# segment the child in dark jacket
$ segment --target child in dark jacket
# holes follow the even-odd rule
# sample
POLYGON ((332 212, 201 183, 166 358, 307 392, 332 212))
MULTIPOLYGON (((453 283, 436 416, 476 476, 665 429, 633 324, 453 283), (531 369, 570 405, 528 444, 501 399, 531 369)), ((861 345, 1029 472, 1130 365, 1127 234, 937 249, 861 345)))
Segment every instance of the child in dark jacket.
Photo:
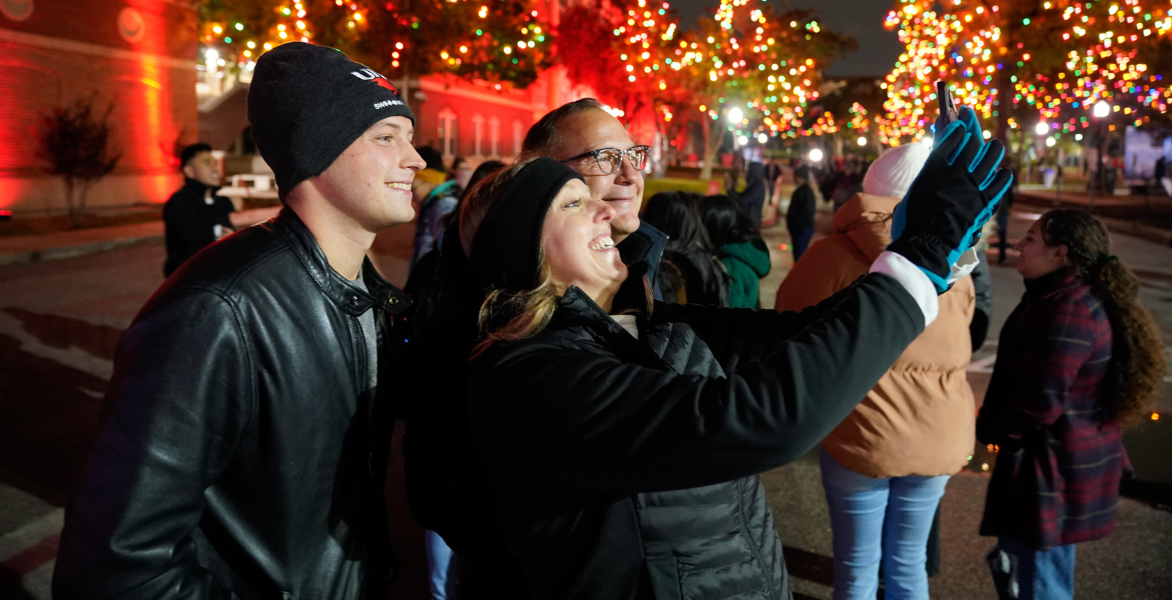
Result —
POLYGON ((977 424, 977 437, 983 443, 1001 446, 991 479, 980 534, 999 538, 988 560, 1000 598, 1060 600, 1073 597, 1075 543, 1101 539, 1113 530, 1121 480, 1132 471, 1122 444, 1122 423, 1138 417, 1157 393, 1162 392, 1165 364, 1160 333, 1150 313, 1138 302, 1138 279, 1111 254, 1106 229, 1089 214, 1074 210, 1054 210, 1042 216, 1016 246, 1022 255, 1017 268, 1025 280, 1027 291, 1001 331, 997 361, 977 424))
POLYGON ((705 197, 699 205, 702 220, 712 245, 716 248, 716 254, 726 270, 729 280, 729 306, 736 308, 760 308, 759 293, 759 280, 769 273, 771 265, 768 249, 748 215, 729 197, 721 195, 705 197))

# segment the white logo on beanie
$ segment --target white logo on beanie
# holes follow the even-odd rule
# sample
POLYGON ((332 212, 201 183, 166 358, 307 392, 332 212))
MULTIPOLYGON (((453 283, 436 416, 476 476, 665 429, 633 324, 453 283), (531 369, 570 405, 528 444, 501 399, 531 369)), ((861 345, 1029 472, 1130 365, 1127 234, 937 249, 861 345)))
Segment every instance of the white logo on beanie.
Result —
POLYGON ((403 101, 397 100, 389 100, 385 101, 382 101, 374 104, 373 106, 375 109, 379 109, 384 108, 388 106, 399 105, 404 105, 403 101))
POLYGON ((386 79, 384 76, 368 68, 365 68, 359 71, 353 71, 351 74, 360 79, 365 81, 369 81, 377 78, 386 79))

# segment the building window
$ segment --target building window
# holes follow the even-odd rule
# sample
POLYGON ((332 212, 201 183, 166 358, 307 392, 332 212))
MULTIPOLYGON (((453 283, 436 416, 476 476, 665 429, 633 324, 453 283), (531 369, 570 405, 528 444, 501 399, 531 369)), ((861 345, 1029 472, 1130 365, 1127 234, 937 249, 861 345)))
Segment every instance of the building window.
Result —
POLYGON ((494 158, 500 157, 499 156, 500 121, 495 115, 489 119, 490 139, 490 156, 494 158))
POLYGON ((473 116, 472 120, 474 127, 473 150, 473 155, 477 157, 483 156, 482 155, 483 126, 486 120, 479 113, 473 116))
POLYGON ((458 153, 457 114, 449 108, 446 107, 438 113, 440 122, 438 136, 441 141, 441 151, 443 158, 448 159, 455 157, 458 153))
POLYGON ((513 125, 514 156, 519 156, 522 151, 523 134, 524 125, 518 120, 514 120, 513 125))

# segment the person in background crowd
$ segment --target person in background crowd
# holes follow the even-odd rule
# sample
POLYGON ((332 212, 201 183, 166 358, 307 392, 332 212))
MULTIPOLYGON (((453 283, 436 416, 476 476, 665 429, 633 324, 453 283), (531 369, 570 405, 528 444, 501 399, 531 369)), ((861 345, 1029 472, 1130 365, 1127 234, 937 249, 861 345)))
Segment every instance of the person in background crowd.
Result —
POLYGON ((1132 472, 1122 441, 1122 424, 1138 419, 1152 400, 1164 389, 1165 358, 1161 334, 1149 311, 1139 302, 1137 277, 1112 254, 1107 230, 1092 216, 1079 210, 1053 210, 1043 215, 1016 246, 1021 255, 1016 268, 1025 281, 1026 292, 1002 328, 995 366, 977 422, 977 437, 982 443, 1000 446, 989 485, 980 534, 998 538, 988 560, 999 599, 1062 600, 1074 597, 1075 544, 1105 538, 1114 528, 1121 479, 1132 472))
POLYGON ((454 179, 449 180, 439 152, 428 145, 418 149, 419 154, 427 163, 427 168, 417 173, 412 187, 413 203, 418 215, 416 225, 414 246, 409 265, 412 270, 418 261, 427 253, 433 249, 443 230, 444 218, 456 208, 461 191, 458 181, 454 179))
POLYGON ((167 256, 164 266, 164 274, 169 277, 178 267, 205 247, 233 232, 230 216, 235 208, 228 198, 216 195, 220 185, 220 174, 210 144, 198 143, 184 148, 180 156, 181 170, 185 178, 184 186, 173 194, 164 205, 163 215, 167 256))
POLYGON ((782 176, 782 170, 781 166, 776 159, 768 158, 764 164, 764 173, 767 189, 771 191, 774 189, 778 179, 782 176))
MULTIPOLYGON (((467 160, 462 157, 456 157, 453 161, 451 169, 452 178, 456 180, 460 189, 465 192, 470 185, 475 171, 467 160)), ((498 161, 489 161, 492 162, 500 162, 498 161)))
POLYGON ((410 186, 415 173, 426 165, 412 146, 414 116, 390 82, 333 48, 292 41, 265 52, 257 61, 246 100, 251 135, 265 161, 273 168, 283 208, 275 219, 242 231, 194 256, 157 290, 119 341, 104 416, 84 474, 68 505, 53 577, 53 597, 64 600, 283 598, 350 600, 386 598, 393 568, 384 492, 400 362, 389 344, 389 322, 410 300, 382 278, 366 255, 380 229, 412 221, 410 186))
MULTIPOLYGON (((431 317, 442 300, 443 293, 451 284, 450 279, 454 276, 452 265, 441 256, 443 238, 450 225, 459 214, 459 208, 469 194, 471 187, 488 175, 504 167, 504 163, 494 160, 485 161, 474 172, 466 170, 467 162, 459 157, 454 162, 458 177, 448 182, 459 182, 460 169, 464 167, 469 177, 464 178, 466 184, 455 206, 446 214, 441 217, 436 227, 440 232, 433 247, 422 256, 411 269, 404 291, 412 297, 413 307, 407 318, 408 330, 407 339, 418 339, 422 332, 427 329, 431 317)), ((445 600, 457 598, 462 567, 460 559, 438 532, 428 529, 425 533, 425 549, 428 560, 430 592, 434 600, 445 600)), ((414 378, 412 382, 412 401, 428 402, 428 390, 435 385, 435 381, 427 381, 422 378, 414 378)), ((418 468, 407 472, 412 477, 420 475, 418 468)), ((413 481, 407 481, 409 488, 413 481)))
MULTIPOLYGON (((478 318, 486 284, 470 270, 468 258, 472 241, 467 223, 478 223, 481 216, 469 211, 465 200, 459 220, 452 223, 443 237, 440 253, 449 275, 435 312, 417 338, 413 393, 404 442, 408 500, 414 518, 424 527, 438 532, 461 559, 461 575, 457 596, 462 600, 507 598, 522 600, 530 595, 517 560, 509 550, 495 517, 480 453, 474 446, 468 416, 468 384, 469 358, 478 339, 478 318)), ((666 237, 638 219, 643 197, 642 169, 646 166, 649 148, 632 141, 623 125, 596 100, 588 98, 568 103, 543 116, 527 133, 522 149, 523 156, 547 156, 564 163, 585 179, 592 195, 614 209, 616 215, 610 222, 611 238, 631 270, 654 280, 666 237)))
POLYGON ((999 206, 995 218, 998 237, 998 255, 997 264, 1004 264, 1006 260, 1006 251, 1009 246, 1009 232, 1008 232, 1010 212, 1014 203, 1017 184, 1016 174, 1017 170, 1016 166, 1010 166, 1015 174, 1014 183, 999 206))
POLYGON ((729 306, 736 308, 760 308, 759 293, 759 280, 768 274, 771 266, 768 248, 749 218, 734 201, 725 195, 704 197, 699 206, 701 218, 710 241, 729 278, 729 306))
POLYGON ((493 287, 481 310, 482 335, 469 380, 469 414, 488 475, 499 523, 537 598, 685 597, 700 600, 735 597, 781 599, 791 595, 776 531, 757 474, 803 455, 847 414, 934 316, 954 259, 967 246, 1008 183, 1007 173, 995 171, 1003 153, 997 140, 985 148, 970 111, 946 132, 901 212, 906 227, 865 277, 816 308, 795 314, 649 302, 646 278, 630 271, 609 241, 614 209, 594 198, 577 174, 554 161, 541 158, 506 169, 470 198, 463 215, 481 215, 477 223, 461 219, 462 235, 471 234, 470 268, 493 287))
POLYGON ((837 172, 833 174, 833 186, 832 198, 833 208, 835 212, 840 208, 851 198, 861 190, 861 178, 856 174, 857 164, 857 158, 850 155, 847 159, 838 163, 839 167, 837 172))
POLYGON ((987 338, 993 306, 993 299, 992 282, 988 265, 987 254, 981 243, 977 252, 978 263, 971 273, 974 286, 975 296, 974 316, 970 328, 970 336, 972 343, 972 351, 975 352, 983 346, 987 338))
POLYGON ((735 175, 726 174, 726 195, 739 205, 752 222, 755 227, 759 230, 761 226, 763 206, 766 198, 766 187, 764 167, 759 161, 751 161, 746 171, 746 188, 738 193, 735 188, 736 180, 735 175))
POLYGON ((1163 155, 1154 162, 1153 173, 1153 178, 1156 185, 1162 185, 1162 181, 1167 175, 1167 159, 1163 155))
POLYGON ((404 290, 412 299, 411 311, 406 315, 410 320, 410 327, 414 332, 413 336, 417 337, 425 329, 430 318, 437 307, 452 275, 451 264, 442 258, 443 239, 452 223, 458 220, 459 210, 474 186, 488 175, 504 167, 504 163, 496 160, 486 160, 473 172, 458 200, 456 208, 441 219, 441 233, 434 247, 420 258, 410 272, 404 290))
POLYGON ((668 239, 663 256, 664 261, 657 281, 665 301, 673 303, 687 303, 717 306, 729 306, 729 289, 728 274, 717 259, 699 214, 698 206, 701 196, 694 194, 676 191, 658 192, 649 199, 641 219, 667 235, 668 239))
POLYGON ((816 212, 816 200, 813 190, 810 185, 810 167, 802 166, 794 170, 794 179, 795 187, 786 216, 786 222, 792 245, 795 263, 799 260, 813 238, 816 212))
MULTIPOLYGON (((970 274, 974 289, 975 301, 972 319, 969 326, 972 352, 977 352, 984 344, 987 338, 989 323, 989 316, 992 312, 992 283, 984 244, 979 244, 976 253, 977 263, 970 274)), ((926 570, 929 577, 935 577, 941 571, 941 553, 940 534, 941 518, 943 503, 939 503, 933 518, 927 544, 926 570)))
MULTIPOLYGON (((949 477, 965 466, 974 444, 974 399, 965 374, 971 354, 969 331, 975 300, 972 280, 965 276, 939 297, 939 317, 913 341, 856 409, 821 442, 821 473, 832 520, 835 600, 869 600, 876 597, 882 562, 885 594, 890 598, 928 600, 926 546, 933 518, 949 477)), ((835 213, 833 234, 813 244, 780 285, 775 306, 777 311, 800 311, 853 284, 891 242, 892 214, 927 161, 930 149, 924 144, 908 144, 889 151, 870 168, 862 194, 856 194, 835 213)))

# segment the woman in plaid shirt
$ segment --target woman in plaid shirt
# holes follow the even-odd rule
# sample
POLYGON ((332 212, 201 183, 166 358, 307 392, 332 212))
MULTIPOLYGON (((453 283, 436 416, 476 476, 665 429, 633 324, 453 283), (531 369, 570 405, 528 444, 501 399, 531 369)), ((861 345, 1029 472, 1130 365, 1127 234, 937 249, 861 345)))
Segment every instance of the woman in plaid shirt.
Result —
POLYGON ((1103 538, 1113 530, 1121 478, 1131 470, 1122 442, 1122 423, 1138 418, 1157 392, 1162 391, 1165 366, 1161 336, 1151 315, 1138 301, 1138 279, 1110 253, 1107 231, 1093 216, 1078 210, 1054 210, 1040 217, 1017 247, 1021 254, 1017 269, 1025 281, 1027 292, 1002 329, 996 366, 977 423, 977 437, 985 444, 998 444, 1001 450, 990 482, 980 534, 999 537, 988 559, 1000 598, 1056 600, 1073 597, 1074 543, 1103 538))

